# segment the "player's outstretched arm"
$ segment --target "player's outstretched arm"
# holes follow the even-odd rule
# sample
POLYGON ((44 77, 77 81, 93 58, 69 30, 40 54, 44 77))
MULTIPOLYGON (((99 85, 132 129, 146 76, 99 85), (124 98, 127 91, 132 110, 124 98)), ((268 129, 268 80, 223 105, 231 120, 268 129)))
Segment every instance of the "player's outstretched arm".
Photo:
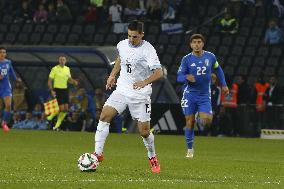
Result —
POLYGON ((121 61, 119 57, 117 57, 116 61, 115 59, 115 64, 110 75, 107 80, 106 88, 107 90, 112 88, 115 84, 116 78, 116 76, 119 72, 121 68, 121 64, 120 66, 121 61))

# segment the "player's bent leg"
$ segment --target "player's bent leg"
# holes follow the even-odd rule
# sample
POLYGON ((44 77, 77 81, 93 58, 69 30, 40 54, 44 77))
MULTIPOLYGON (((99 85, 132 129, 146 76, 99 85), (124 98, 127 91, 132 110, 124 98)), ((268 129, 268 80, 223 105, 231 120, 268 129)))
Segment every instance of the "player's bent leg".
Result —
POLYGON ((95 135, 95 151, 93 154, 98 157, 99 162, 102 162, 103 160, 103 150, 106 139, 109 133, 109 128, 111 120, 116 116, 118 112, 117 111, 116 109, 110 106, 106 105, 105 105, 101 113, 100 118, 95 135))
POLYGON ((210 127, 212 122, 213 117, 212 114, 207 113, 203 112, 199 112, 200 124, 206 128, 210 127))
POLYGON ((150 132, 150 122, 148 121, 144 122, 138 121, 138 127, 141 137, 143 138, 143 142, 147 150, 148 154, 149 163, 151 168, 151 171, 154 173, 160 173, 160 165, 157 158, 155 151, 154 138, 154 136, 152 132, 150 132))
POLYGON ((185 132, 184 130, 185 134, 185 138, 187 146, 187 150, 186 157, 189 158, 193 158, 193 154, 194 152, 193 148, 194 136, 194 131, 195 115, 193 114, 191 115, 189 115, 185 116, 186 123, 185 132))
POLYGON ((5 108, 4 112, 3 119, 2 123, 1 123, 3 131, 5 132, 9 132, 10 128, 9 130, 8 124, 10 120, 11 114, 11 108, 12 100, 12 96, 5 96, 4 98, 5 108))
POLYGON ((68 104, 63 104, 59 106, 60 112, 59 112, 57 117, 57 121, 54 127, 53 126, 53 130, 57 130, 61 125, 64 119, 67 114, 68 110, 68 104))

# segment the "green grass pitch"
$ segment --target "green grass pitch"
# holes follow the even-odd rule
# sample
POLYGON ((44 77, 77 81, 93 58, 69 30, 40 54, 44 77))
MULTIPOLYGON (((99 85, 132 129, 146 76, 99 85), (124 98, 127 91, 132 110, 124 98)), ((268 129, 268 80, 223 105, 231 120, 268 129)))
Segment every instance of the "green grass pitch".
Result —
POLYGON ((106 143, 104 155, 105 159, 96 172, 90 173, 81 173, 77 167, 77 160, 82 153, 94 150, 94 133, 72 132, 30 131, 13 130, 9 133, 0 132, 0 189, 50 188, 54 189, 65 188, 92 188, 96 189, 111 188, 150 188, 173 188, 224 189, 236 188, 249 189, 257 189, 284 188, 284 141, 278 140, 270 140, 235 138, 196 137, 195 142, 195 157, 191 160, 185 158, 185 144, 183 136, 155 135, 156 149, 161 166, 161 173, 153 175, 150 171, 145 149, 139 134, 110 134, 106 143))

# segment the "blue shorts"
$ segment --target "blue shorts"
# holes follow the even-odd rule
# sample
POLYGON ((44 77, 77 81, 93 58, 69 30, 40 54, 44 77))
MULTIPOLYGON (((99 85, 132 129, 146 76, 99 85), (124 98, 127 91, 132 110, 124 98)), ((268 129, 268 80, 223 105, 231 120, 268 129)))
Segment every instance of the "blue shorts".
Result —
POLYGON ((194 115, 198 112, 204 112, 202 113, 212 114, 211 98, 209 94, 201 94, 194 92, 185 91, 183 97, 181 101, 181 106, 183 110, 184 115, 186 116, 190 115, 194 115))
POLYGON ((12 92, 11 88, 6 88, 4 89, 0 89, 0 97, 3 97, 12 96, 12 92))

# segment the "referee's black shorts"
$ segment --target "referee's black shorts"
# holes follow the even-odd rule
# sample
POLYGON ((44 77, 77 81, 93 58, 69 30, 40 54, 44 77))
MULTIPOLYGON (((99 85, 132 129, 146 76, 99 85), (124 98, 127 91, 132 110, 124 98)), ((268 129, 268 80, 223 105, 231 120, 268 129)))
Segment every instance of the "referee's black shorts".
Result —
POLYGON ((56 98, 58 102, 58 105, 68 104, 69 102, 69 96, 68 89, 64 89, 54 88, 54 90, 56 93, 56 98))

